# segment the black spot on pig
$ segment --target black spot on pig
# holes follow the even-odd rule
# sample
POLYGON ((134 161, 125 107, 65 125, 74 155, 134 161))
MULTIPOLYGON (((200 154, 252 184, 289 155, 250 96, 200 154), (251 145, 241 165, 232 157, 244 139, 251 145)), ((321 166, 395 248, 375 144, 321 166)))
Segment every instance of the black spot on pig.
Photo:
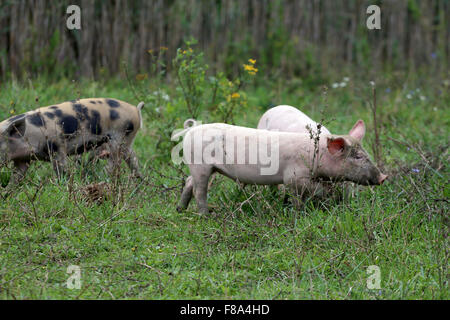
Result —
POLYGON ((116 120, 120 118, 120 117, 119 113, 115 110, 111 109, 110 112, 110 119, 112 120, 116 120))
POLYGON ((102 132, 101 124, 100 123, 101 117, 99 112, 95 110, 92 110, 91 112, 91 116, 89 120, 89 129, 92 134, 96 135, 100 135, 102 132))
POLYGON ((74 152, 76 154, 81 154, 88 151, 92 149, 92 146, 89 144, 92 142, 89 142, 78 146, 77 147, 74 152))
POLYGON ((75 133, 78 129, 79 125, 78 121, 75 117, 68 115, 62 117, 60 123, 62 130, 65 135, 71 135, 75 133))
POLYGON ((96 104, 96 102, 91 100, 92 101, 88 101, 92 104, 96 104))
POLYGON ((60 109, 56 108, 54 112, 54 115, 59 118, 61 118, 63 115, 63 113, 60 109))
POLYGON ((53 109, 54 109, 54 110, 59 108, 56 106, 52 106, 48 108, 53 109))
POLYGON ((120 103, 115 100, 111 99, 107 99, 106 102, 110 107, 114 108, 118 108, 120 105, 120 103))
POLYGON ((128 121, 125 128, 125 135, 127 136, 134 131, 134 124, 130 121, 128 121))
POLYGON ((55 117, 55 115, 53 113, 49 112, 45 112, 44 115, 48 117, 50 119, 54 119, 55 117))
POLYGON ((47 149, 49 152, 50 153, 58 152, 59 148, 58 144, 56 142, 50 141, 49 141, 47 145, 47 149))
POLYGON ((73 110, 77 113, 82 113, 83 109, 84 106, 81 104, 73 104, 72 106, 73 110))
POLYGON ((45 144, 41 146, 40 150, 35 154, 35 155, 38 160, 42 160, 49 161, 52 155, 59 151, 59 146, 56 142, 49 140, 47 140, 45 144))
POLYGON ((50 159, 50 156, 55 153, 58 152, 59 148, 59 146, 56 142, 52 141, 47 141, 47 142, 43 147, 41 151, 37 156, 47 160, 50 159))
POLYGON ((88 108, 86 107, 82 104, 73 104, 72 107, 76 114, 77 119, 81 121, 89 120, 88 108))
POLYGON ((28 116, 27 118, 30 123, 38 127, 41 127, 45 125, 45 122, 43 118, 39 112, 37 112, 33 114, 28 116))

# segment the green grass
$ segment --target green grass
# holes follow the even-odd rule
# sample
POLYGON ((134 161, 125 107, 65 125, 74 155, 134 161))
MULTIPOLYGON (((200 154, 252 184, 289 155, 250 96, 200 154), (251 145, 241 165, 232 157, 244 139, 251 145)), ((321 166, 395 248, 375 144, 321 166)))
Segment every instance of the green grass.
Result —
MULTIPOLYGON (((144 183, 130 178, 124 165, 121 177, 115 182, 105 173, 103 161, 95 165, 85 164, 82 171, 72 162, 67 179, 59 182, 48 163, 33 163, 25 181, 10 198, 4 199, 0 205, 0 298, 5 299, 364 299, 448 299, 448 198, 449 90, 438 81, 415 80, 405 84, 396 79, 386 79, 378 88, 378 107, 380 111, 382 152, 385 170, 392 178, 381 187, 358 187, 353 197, 340 203, 309 201, 300 211, 282 203, 282 193, 266 187, 247 186, 243 191, 233 182, 221 176, 214 177, 208 202, 217 214, 213 217, 198 216, 194 200, 186 212, 178 214, 175 209, 181 190, 183 177, 178 169, 188 172, 184 166, 177 168, 168 161, 169 150, 155 150, 157 137, 156 124, 149 111, 145 111, 145 127, 137 136, 135 147, 146 177, 144 183), (116 187, 104 203, 90 203, 82 190, 87 184, 107 181, 116 187), (68 265, 81 266, 81 290, 66 288, 68 265), (371 265, 379 266, 381 273, 381 290, 367 289, 367 267, 371 265)), ((293 82, 282 86, 268 82, 248 90, 249 109, 237 114, 235 123, 253 127, 269 104, 289 104, 299 107, 314 119, 326 118, 333 119, 327 126, 332 133, 346 133, 360 117, 369 125, 364 144, 370 154, 373 135, 370 86, 351 80, 347 88, 328 89, 325 98, 321 88, 308 90, 293 82)), ((29 84, 4 83, 0 85, 0 119, 8 118, 13 108, 17 113, 79 97, 113 97, 137 104, 137 100, 127 85, 120 81, 75 83, 66 80, 58 83, 36 80, 29 84)), ((180 128, 184 120, 180 118, 176 124, 180 128)))

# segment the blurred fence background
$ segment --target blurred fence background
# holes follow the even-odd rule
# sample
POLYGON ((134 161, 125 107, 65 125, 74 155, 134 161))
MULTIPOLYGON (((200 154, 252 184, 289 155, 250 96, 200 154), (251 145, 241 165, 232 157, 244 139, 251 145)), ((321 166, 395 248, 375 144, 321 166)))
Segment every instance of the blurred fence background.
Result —
POLYGON ((389 67, 406 69, 427 66, 433 63, 440 65, 440 70, 448 67, 450 39, 450 0, 377 0, 145 0, 83 0, 79 1, 67 0, 58 1, 42 0, 0 0, 0 76, 14 76, 18 77, 42 75, 79 76, 92 77, 105 70, 110 75, 119 74, 123 61, 134 70, 145 70, 150 64, 148 50, 164 50, 168 68, 176 50, 190 36, 198 40, 198 47, 205 52, 207 61, 229 73, 236 72, 243 60, 251 57, 258 59, 259 65, 274 72, 282 72, 284 76, 298 76, 336 66, 355 66, 359 68, 389 67), (381 7, 382 30, 368 30, 366 26, 366 8, 374 3, 381 7), (69 31, 66 27, 66 7, 71 4, 80 5, 82 29, 69 31))

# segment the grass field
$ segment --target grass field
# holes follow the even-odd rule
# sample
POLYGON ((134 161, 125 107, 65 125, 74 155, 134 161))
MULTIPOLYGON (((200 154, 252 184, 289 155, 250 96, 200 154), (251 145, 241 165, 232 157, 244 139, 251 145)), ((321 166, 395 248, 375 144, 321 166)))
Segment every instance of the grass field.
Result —
MULTIPOLYGON (((65 180, 58 181, 49 163, 33 163, 24 183, 0 203, 0 299, 357 299, 448 299, 448 241, 449 219, 448 213, 449 189, 448 161, 450 106, 449 81, 385 75, 377 83, 378 126, 380 133, 380 160, 390 177, 383 186, 355 188, 353 196, 342 202, 321 203, 309 200, 300 211, 288 204, 283 205, 281 192, 264 187, 248 186, 244 189, 224 177, 216 176, 211 184, 209 204, 217 214, 214 218, 197 215, 194 201, 185 213, 177 213, 175 209, 188 168, 170 163, 170 147, 158 147, 158 119, 152 118, 157 105, 148 102, 144 110, 144 128, 138 133, 135 148, 146 178, 142 181, 131 178, 125 165, 118 180, 107 176, 103 160, 96 165, 71 163, 65 180), (107 181, 111 189, 105 202, 91 202, 84 186, 107 181), (70 264, 81 267, 81 289, 68 289, 66 283, 70 264), (381 274, 381 289, 367 289, 367 268, 372 265, 378 266, 381 274)), ((369 82, 350 78, 345 85, 334 88, 331 80, 326 91, 320 86, 307 88, 294 81, 284 83, 264 81, 247 89, 248 108, 244 111, 237 110, 234 119, 236 124, 255 127, 259 118, 270 105, 287 104, 296 106, 314 119, 327 118, 327 127, 334 133, 347 133, 357 119, 364 119, 369 128, 363 145, 373 156, 374 135, 372 110, 372 91, 369 82)), ((112 97, 135 104, 139 102, 128 85, 120 80, 71 82, 35 81, 0 83, 0 119, 35 108, 81 97, 112 97)), ((176 93, 167 86, 170 101, 177 105, 176 93)), ((185 117, 180 115, 172 129, 181 128, 185 117)), ((200 120, 209 121, 207 115, 202 114, 200 120)), ((335 79, 340 84, 343 75, 335 79)))

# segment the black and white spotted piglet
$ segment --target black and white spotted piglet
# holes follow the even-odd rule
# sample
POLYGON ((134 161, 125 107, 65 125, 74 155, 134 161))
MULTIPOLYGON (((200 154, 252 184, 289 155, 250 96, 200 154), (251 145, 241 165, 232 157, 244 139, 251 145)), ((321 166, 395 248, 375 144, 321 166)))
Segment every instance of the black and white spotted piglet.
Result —
POLYGON ((141 110, 144 105, 143 101, 136 107, 125 102, 113 99, 94 98, 69 101, 56 105, 44 107, 12 117, 0 123, 0 160, 2 164, 14 162, 15 172, 13 176, 13 182, 19 182, 26 172, 32 160, 52 161, 55 170, 59 177, 63 172, 68 156, 82 153, 101 147, 107 147, 110 167, 125 159, 133 173, 139 175, 137 158, 132 148, 133 142, 137 132, 142 126, 142 119, 141 110))

